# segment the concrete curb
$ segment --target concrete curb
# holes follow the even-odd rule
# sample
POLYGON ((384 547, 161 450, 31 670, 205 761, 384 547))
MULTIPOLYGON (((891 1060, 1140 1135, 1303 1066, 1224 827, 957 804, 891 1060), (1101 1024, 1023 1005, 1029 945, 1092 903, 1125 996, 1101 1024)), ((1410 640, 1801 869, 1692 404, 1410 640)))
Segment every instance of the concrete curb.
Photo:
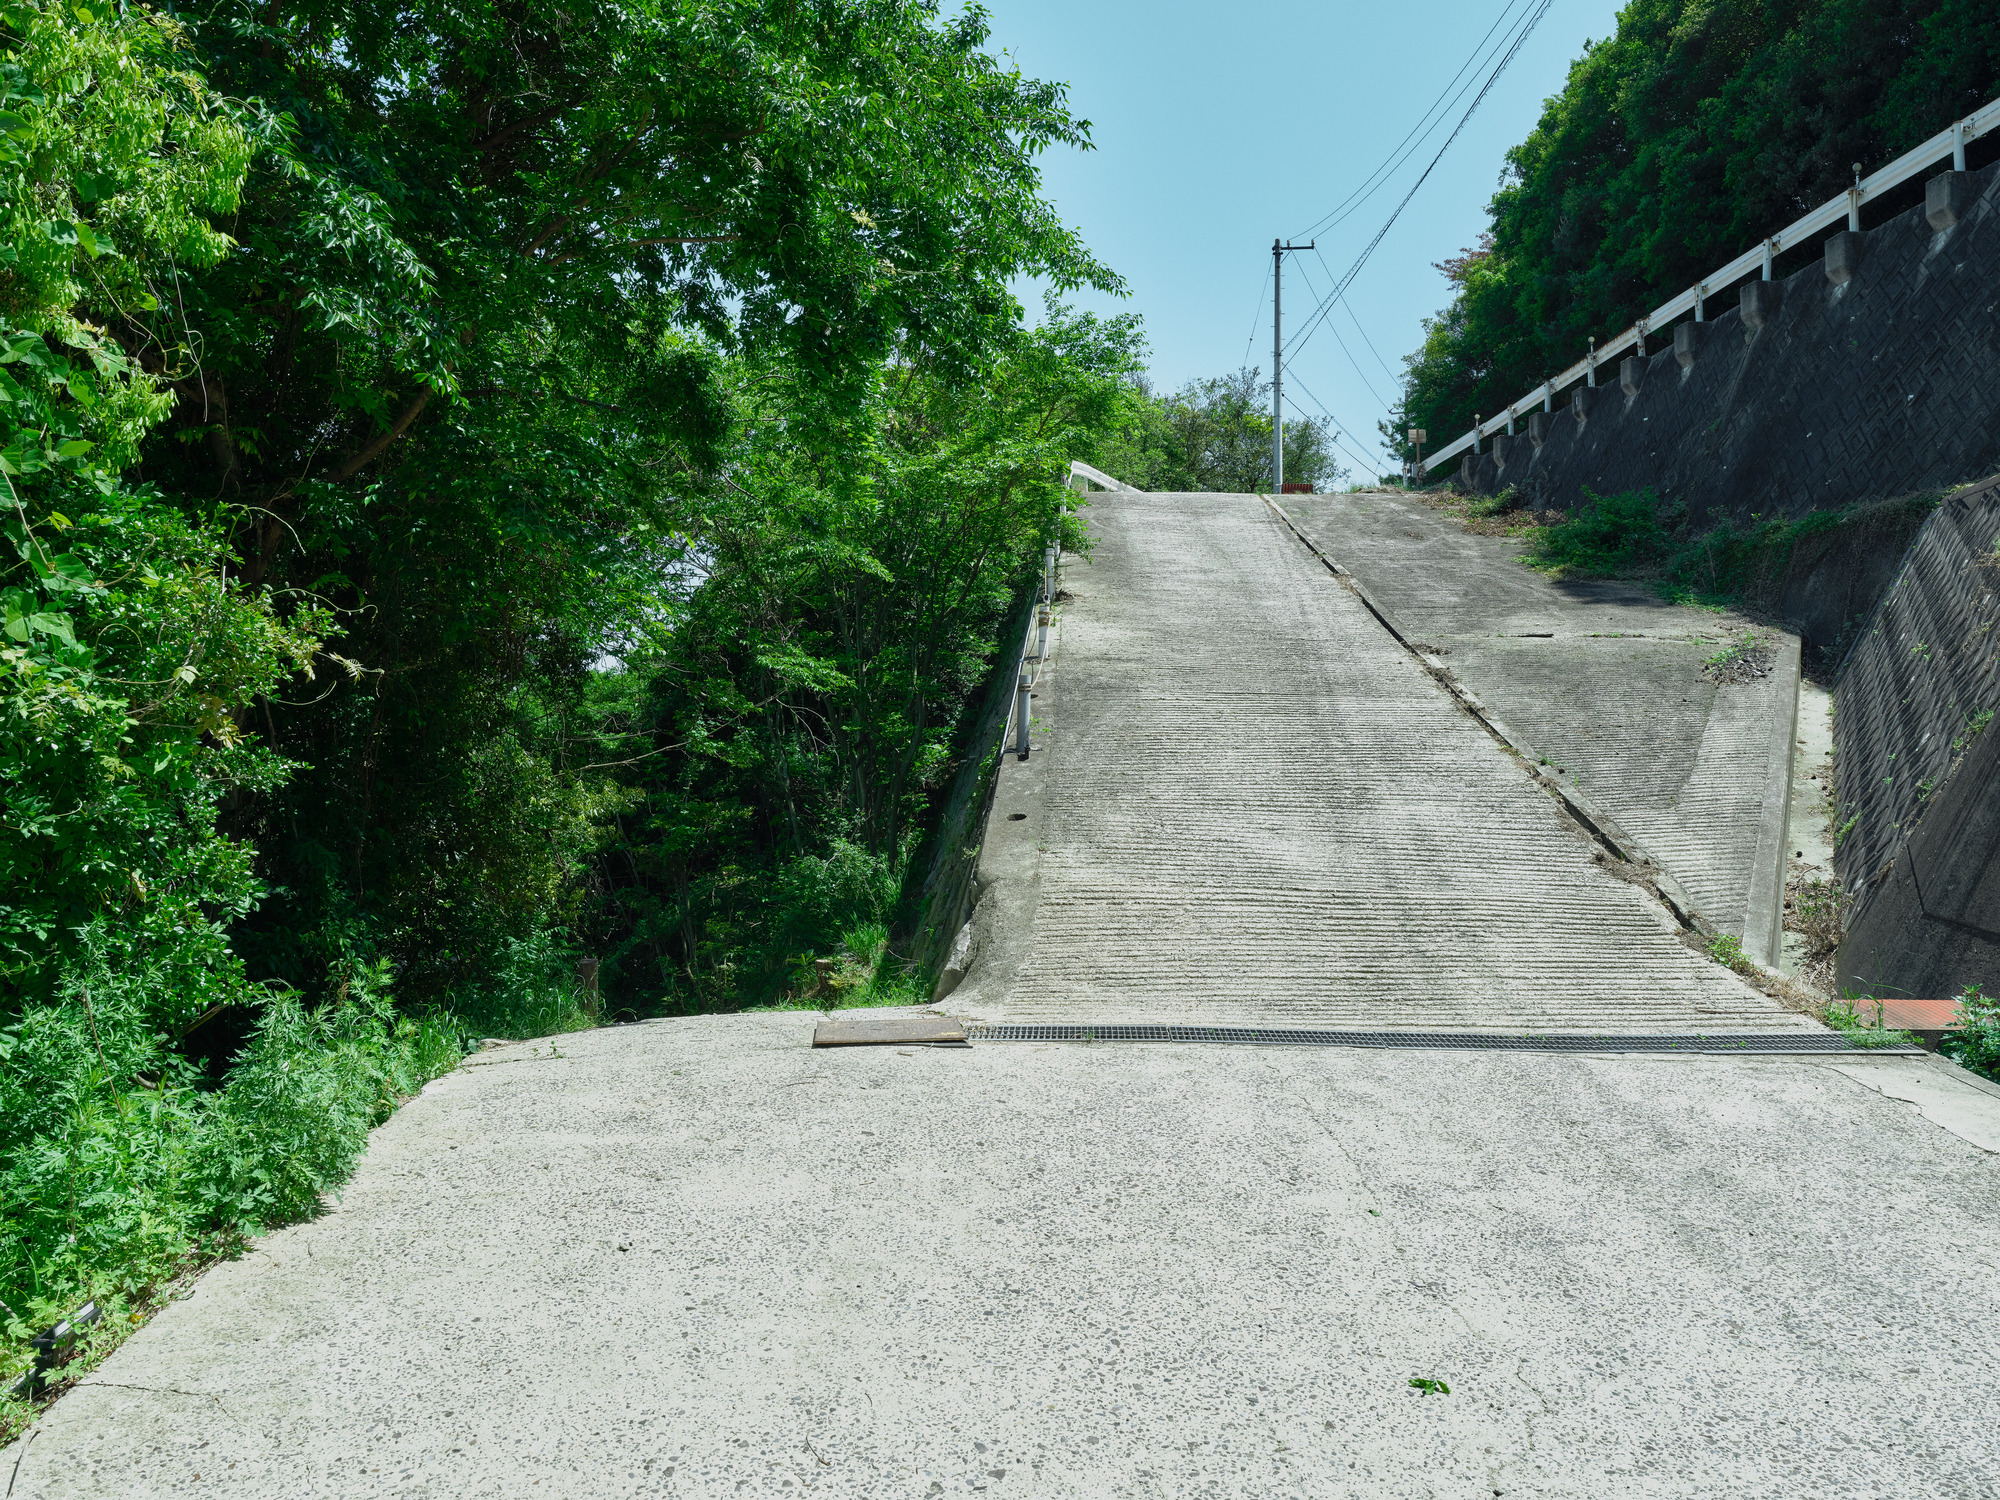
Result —
POLYGON ((1048 657, 1039 664, 1032 689, 1029 758, 1023 762, 1003 743, 974 877, 976 894, 970 918, 969 958, 959 983, 933 1003, 971 1020, 995 1019, 1032 951, 1034 919, 1039 900, 1042 847, 1045 841, 1049 791, 1058 754, 1053 731, 1060 681, 1062 609, 1056 609, 1051 627, 1048 657))
MULTIPOLYGON (((1532 780, 1558 801, 1612 856, 1644 872, 1643 888, 1649 889, 1681 928, 1712 939, 1719 930, 1699 914, 1681 883, 1580 787, 1569 785, 1541 769, 1550 762, 1534 747, 1514 733, 1471 692, 1442 659, 1419 648, 1389 610, 1374 598, 1356 576, 1321 548, 1275 500, 1265 495, 1265 502, 1297 539, 1354 593, 1390 634, 1494 739, 1519 759, 1532 780)), ((1792 720, 1783 725, 1789 746, 1792 720)), ((1793 648, 1795 676, 1797 648, 1793 648)), ((1784 837, 1782 822, 1777 836, 1784 837)), ((1782 879, 1778 897, 1782 903, 1782 879)))

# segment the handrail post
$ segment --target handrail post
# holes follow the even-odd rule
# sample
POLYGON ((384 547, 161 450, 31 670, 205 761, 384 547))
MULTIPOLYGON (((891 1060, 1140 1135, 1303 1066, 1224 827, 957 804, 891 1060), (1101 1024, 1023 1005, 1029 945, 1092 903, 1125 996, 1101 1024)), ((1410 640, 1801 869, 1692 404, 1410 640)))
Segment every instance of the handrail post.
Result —
POLYGON ((1015 749, 1019 759, 1026 760, 1030 752, 1030 725, 1031 675, 1025 660, 1018 669, 1015 714, 1016 726, 1015 749))
POLYGON ((1969 120, 1955 121, 1952 128, 1953 146, 1953 170, 1962 172, 1966 170, 1966 130, 1969 120))

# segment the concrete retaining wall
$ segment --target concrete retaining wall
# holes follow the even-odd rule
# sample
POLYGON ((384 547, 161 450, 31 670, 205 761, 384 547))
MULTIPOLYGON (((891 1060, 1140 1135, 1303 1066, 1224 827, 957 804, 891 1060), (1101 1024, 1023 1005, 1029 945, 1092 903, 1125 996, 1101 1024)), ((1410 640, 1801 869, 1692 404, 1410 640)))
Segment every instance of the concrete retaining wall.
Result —
POLYGON ((923 872, 920 882, 905 892, 904 914, 891 945, 895 954, 933 977, 944 964, 954 939, 973 907, 980 844, 994 792, 995 770, 1012 703, 1025 634, 1033 626, 1035 602, 1039 599, 1040 574, 1037 570, 1017 600, 1000 635, 1001 649, 962 752, 960 765, 948 792, 938 827, 913 864, 923 872))
POLYGON ((1839 961, 1841 985, 1872 995, 1933 997, 1955 993, 1967 983, 2000 986, 2000 730, 1983 729, 2000 703, 2000 478, 1951 495, 1928 520, 1842 668, 1834 698, 1838 794, 1836 872, 1853 905, 1839 961))
POLYGON ((1917 207, 1870 231, 1833 237, 1824 260, 1781 281, 1744 283, 1739 304, 1707 322, 1654 333, 1652 355, 1600 370, 1598 387, 1576 389, 1564 408, 1526 420, 1518 436, 1489 438, 1490 452, 1464 459, 1459 482, 1481 493, 1518 485, 1544 507, 1575 508, 1590 490, 1603 495, 1651 485, 1664 498, 1685 502, 1696 525, 1731 517, 1788 515, 1967 482, 2000 468, 2000 163, 1976 173, 1946 174, 1948 192, 1935 193, 1942 229, 1917 207))

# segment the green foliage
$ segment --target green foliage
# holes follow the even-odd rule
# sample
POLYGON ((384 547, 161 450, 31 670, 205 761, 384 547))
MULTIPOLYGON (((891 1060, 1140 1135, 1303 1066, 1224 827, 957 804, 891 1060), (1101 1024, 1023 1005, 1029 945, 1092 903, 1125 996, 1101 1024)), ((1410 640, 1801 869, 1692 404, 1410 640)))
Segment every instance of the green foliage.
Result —
POLYGON ((1065 316, 1030 334, 1008 289, 1021 276, 1119 289, 1037 194, 1036 155, 1089 141, 1056 88, 988 56, 980 11, 945 18, 925 0, 586 0, 580 5, 219 5, 180 15, 32 2, 0 8, 0 531, 0 1189, 0 1290, 10 1343, 91 1294, 133 1309, 192 1255, 316 1208, 394 1101, 457 1059, 464 1032, 524 1037, 597 1022, 576 961, 600 953, 611 1007, 730 1006, 797 992, 829 952, 842 1003, 907 993, 919 982, 889 949, 903 878, 1007 614, 1051 534, 1080 545, 1063 473, 1108 431, 1137 362, 1137 325, 1065 316))
POLYGON ((1740 974, 1753 974, 1757 967, 1745 952, 1738 936, 1726 933, 1719 933, 1711 939, 1706 948, 1707 955, 1715 962, 1740 974))
POLYGON ((604 761, 631 760, 619 778, 632 798, 602 869, 612 888, 602 937, 610 983, 625 1002, 647 997, 675 1007, 717 1010, 811 992, 811 959, 851 946, 850 933, 894 921, 908 868, 939 795, 966 752, 971 709, 997 658, 1001 627, 1053 536, 1082 547, 1065 476, 1070 454, 1090 454, 1113 421, 1140 348, 1135 320, 1076 316, 1053 304, 1040 330, 1018 335, 981 384, 960 384, 915 364, 887 368, 875 386, 852 464, 829 467, 815 445, 778 420, 745 421, 730 456, 731 483, 708 494, 700 534, 701 564, 670 620, 627 657, 627 672, 600 685, 604 761))
POLYGON ((1700 530, 1689 523, 1684 507, 1647 489, 1600 497, 1586 490, 1587 502, 1573 516, 1530 532, 1524 562, 1559 576, 1649 579, 1666 598, 1709 606, 1746 602, 1774 607, 1798 573, 1836 552, 1857 555, 1866 548, 1899 552, 1939 502, 1936 493, 1923 493, 1828 511, 1815 511, 1794 519, 1753 516, 1745 523, 1727 517, 1700 530))
POLYGON ((2000 1082, 2000 996, 1987 997, 1979 985, 1968 985, 1958 997, 1955 1017, 1958 1029, 1946 1034, 1940 1049, 1962 1066, 2000 1082))
POLYGON ((1466 511, 1469 516, 1482 519, 1489 519, 1511 513, 1522 508, 1526 500, 1514 486, 1509 486, 1492 496, 1473 499, 1467 504, 1466 511))
POLYGON ((98 930, 85 934, 85 956, 55 995, 21 1007, 0 1030, 0 1192, 9 1208, 0 1225, 0 1300, 7 1346, 0 1374, 9 1379, 26 1354, 20 1342, 91 1297, 116 1316, 144 1303, 154 1285, 177 1270, 197 1241, 236 1238, 269 1223, 306 1216, 346 1176, 367 1135, 400 1098, 456 1063, 463 1050, 450 1023, 395 1014, 386 965, 356 972, 341 1003, 309 1013, 289 991, 272 993, 261 1006, 255 1032, 218 1089, 157 1020, 166 971, 112 962, 98 930))
POLYGON ((2000 18, 1974 0, 1637 0, 1621 11, 1615 36, 1587 47, 1527 140, 1509 152, 1507 173, 1489 208, 1492 230, 1480 246, 1439 264, 1452 289, 1450 306, 1426 324, 1423 347, 1411 356, 1401 407, 1383 429, 1401 457, 1408 426, 1454 435, 1582 355, 1589 335, 1608 336, 1851 182, 1851 163, 1883 164, 2000 93, 2000 18))
POLYGON ((1629 577, 1656 569, 1668 553, 1669 527, 1677 515, 1666 513, 1651 488, 1601 497, 1585 488, 1586 502, 1572 517, 1534 533, 1524 558, 1530 565, 1558 576, 1629 577))
MULTIPOLYGON (((1259 382, 1256 369, 1243 369, 1230 376, 1194 380, 1172 395, 1157 396, 1143 377, 1135 377, 1125 389, 1116 430, 1102 441, 1099 466, 1115 477, 1140 489, 1158 492, 1260 493, 1271 490, 1270 382, 1259 382)), ((1336 461, 1331 418, 1287 418, 1284 438, 1285 480, 1326 491, 1348 474, 1336 461)))
POLYGON ((1849 998, 1830 1002, 1821 1011, 1821 1020, 1841 1033, 1849 1045, 1862 1048, 1913 1047, 1920 1045, 1909 1031, 1886 1027, 1882 1022, 1882 1009, 1867 998, 1849 998))

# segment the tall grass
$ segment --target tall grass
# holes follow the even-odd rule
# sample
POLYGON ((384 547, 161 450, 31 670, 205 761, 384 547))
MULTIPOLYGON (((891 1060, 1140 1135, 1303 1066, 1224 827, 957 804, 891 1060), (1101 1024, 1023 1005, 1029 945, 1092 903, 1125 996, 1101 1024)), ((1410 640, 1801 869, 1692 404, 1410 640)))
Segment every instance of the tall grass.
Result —
MULTIPOLYGON (((0 1031, 0 1393, 33 1365, 31 1339, 90 1300, 103 1316, 66 1368, 73 1376, 133 1329, 177 1278, 272 1227, 310 1217, 351 1173, 372 1129, 427 1082, 456 1066, 475 1036, 540 1036, 597 1025, 595 998, 576 977, 575 953, 551 932, 509 942, 487 985, 446 1009, 413 1015, 398 1011, 387 961, 349 961, 329 1003, 311 1009, 289 988, 241 989, 255 1017, 240 1048, 207 1064, 172 1023, 168 976, 86 943, 86 958, 43 1003, 30 1003, 0 1031)), ((33 1404, 0 1396, 0 1443, 32 1417, 33 1404)))
POLYGON ((1751 516, 1747 521, 1728 518, 1699 531, 1691 525, 1684 505, 1648 488, 1601 496, 1585 489, 1585 504, 1564 521, 1532 531, 1523 561, 1557 577, 1638 579, 1651 581, 1660 593, 1677 602, 1713 605, 1775 601, 1795 568, 1815 563, 1835 548, 1884 548, 1899 552, 1939 502, 1937 493, 1924 493, 1790 518, 1751 516))

